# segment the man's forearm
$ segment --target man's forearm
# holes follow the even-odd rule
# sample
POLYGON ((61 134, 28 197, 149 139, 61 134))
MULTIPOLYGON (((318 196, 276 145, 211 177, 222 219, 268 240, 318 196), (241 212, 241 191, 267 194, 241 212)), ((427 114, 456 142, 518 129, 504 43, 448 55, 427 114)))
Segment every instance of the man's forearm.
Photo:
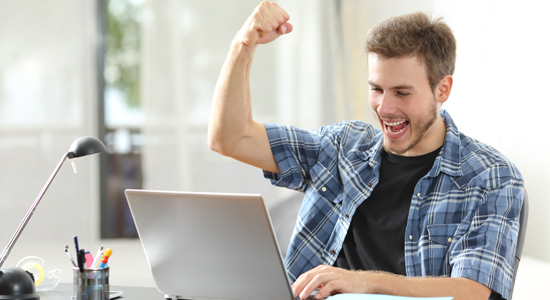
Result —
POLYGON ((454 300, 472 300, 481 299, 485 300, 489 298, 491 290, 485 286, 475 281, 464 278, 432 277, 410 277, 400 276, 388 273, 380 272, 361 272, 365 277, 366 282, 370 282, 371 293, 415 297, 439 297, 452 296, 454 300))
POLYGON ((408 277, 385 272, 367 271, 352 271, 334 267, 322 265, 315 268, 301 275, 294 283, 292 287, 294 294, 304 299, 315 289, 320 289, 315 296, 317 300, 335 293, 347 293, 380 294, 414 297, 441 297, 452 296, 456 300, 486 300, 490 297, 491 290, 487 287, 475 281, 464 278, 432 277, 408 277))

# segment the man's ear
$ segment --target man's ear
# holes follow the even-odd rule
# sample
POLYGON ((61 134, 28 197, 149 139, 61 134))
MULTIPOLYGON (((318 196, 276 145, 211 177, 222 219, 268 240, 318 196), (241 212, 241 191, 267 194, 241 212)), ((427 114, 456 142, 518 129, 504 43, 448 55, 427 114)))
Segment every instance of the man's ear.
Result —
POLYGON ((442 104, 447 101, 450 95, 453 83, 453 79, 451 75, 445 75, 441 80, 434 92, 436 100, 440 103, 442 104))

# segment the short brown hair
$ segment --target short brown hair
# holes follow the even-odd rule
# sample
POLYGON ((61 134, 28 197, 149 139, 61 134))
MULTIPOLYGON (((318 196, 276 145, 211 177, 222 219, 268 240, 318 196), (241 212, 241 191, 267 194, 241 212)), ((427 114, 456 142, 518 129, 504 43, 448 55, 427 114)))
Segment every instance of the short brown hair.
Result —
POLYGON ((365 50, 367 54, 374 53, 386 58, 401 57, 415 55, 426 64, 426 71, 430 87, 434 90, 442 78, 446 75, 453 75, 455 66, 456 54, 456 41, 452 32, 448 25, 442 21, 442 17, 432 20, 424 13, 420 12, 394 17, 384 20, 368 31, 367 38, 365 44, 365 50))

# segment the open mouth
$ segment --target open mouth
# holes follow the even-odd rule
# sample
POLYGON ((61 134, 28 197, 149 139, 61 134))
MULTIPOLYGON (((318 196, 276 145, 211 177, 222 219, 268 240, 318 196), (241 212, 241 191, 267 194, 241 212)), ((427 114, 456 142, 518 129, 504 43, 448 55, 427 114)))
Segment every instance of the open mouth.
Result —
POLYGON ((392 134, 398 134, 404 131, 409 125, 409 121, 404 120, 406 121, 394 122, 389 122, 383 121, 387 131, 392 134))

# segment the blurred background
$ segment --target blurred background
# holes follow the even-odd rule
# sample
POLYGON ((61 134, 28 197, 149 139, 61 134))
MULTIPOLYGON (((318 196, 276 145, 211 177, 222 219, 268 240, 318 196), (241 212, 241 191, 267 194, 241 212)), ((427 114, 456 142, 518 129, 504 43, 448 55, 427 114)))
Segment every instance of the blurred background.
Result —
MULTIPOLYGON (((56 0, 36 1, 0 1, 0 191, 0 248, 6 245, 58 161, 77 137, 88 135, 97 136, 107 144, 108 153, 77 160, 78 173, 74 175, 68 163, 63 166, 4 266, 14 266, 23 256, 36 255, 46 259, 45 270, 60 268, 64 271, 63 282, 72 282, 70 266, 61 250, 66 243, 72 247, 72 235, 78 235, 83 246, 94 252, 101 245, 112 248, 112 284, 154 286, 123 192, 127 188, 212 192, 261 193, 270 209, 280 212, 280 205, 288 199, 300 200, 300 193, 272 187, 259 170, 214 153, 207 147, 207 125, 213 91, 231 40, 260 1, 242 0, 88 0, 84 1, 56 0)), ((515 293, 516 299, 532 295, 550 276, 550 158, 545 157, 550 141, 544 116, 550 97, 544 89, 550 79, 547 32, 550 27, 544 2, 537 1, 339 0, 283 0, 277 1, 289 14, 295 31, 273 43, 258 47, 252 68, 251 89, 255 120, 265 123, 281 123, 310 129, 347 119, 374 120, 368 104, 367 65, 362 49, 367 29, 387 17, 418 11, 444 17, 458 40, 458 54, 452 94, 445 106, 461 131, 498 149, 516 164, 524 176, 531 206, 524 253, 515 293)), ((279 238, 282 245, 288 243, 285 236, 279 238)))

